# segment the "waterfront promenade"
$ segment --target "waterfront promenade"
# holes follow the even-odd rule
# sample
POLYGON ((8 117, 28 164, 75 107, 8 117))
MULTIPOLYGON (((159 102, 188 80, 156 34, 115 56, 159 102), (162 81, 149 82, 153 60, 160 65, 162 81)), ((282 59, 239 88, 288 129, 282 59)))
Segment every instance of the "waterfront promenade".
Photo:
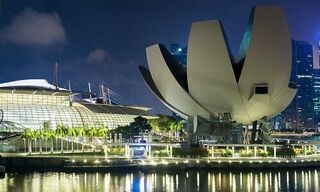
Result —
POLYGON ((252 144, 248 145, 236 144, 211 144, 203 145, 202 149, 208 150, 208 156, 190 155, 177 155, 172 152, 175 148, 180 148, 181 146, 177 144, 155 143, 118 143, 116 144, 108 144, 104 149, 106 152, 108 148, 115 147, 122 147, 126 150, 123 155, 109 155, 106 153, 89 151, 85 152, 78 152, 64 151, 64 153, 57 153, 52 154, 48 152, 43 152, 40 154, 36 152, 31 154, 25 153, 1 153, 0 164, 5 166, 8 171, 31 170, 29 171, 37 170, 44 171, 48 170, 63 171, 93 171, 132 170, 143 170, 147 171, 158 170, 177 170, 200 169, 224 169, 228 170, 237 169, 276 169, 281 168, 288 169, 295 168, 320 167, 320 154, 317 149, 318 143, 296 144, 288 146, 278 145, 274 145, 252 144), (168 156, 164 157, 153 156, 152 149, 161 147, 168 151, 168 156), (294 149, 298 149, 302 152, 298 155, 283 155, 281 151, 284 147, 294 149), (145 150, 145 155, 135 156, 133 150, 137 147, 143 147, 145 150), (260 156, 259 152, 268 150, 274 153, 267 156, 260 156), (230 155, 226 157, 222 156, 221 150, 230 150, 230 155), (243 151, 247 152, 252 151, 251 156, 246 157, 240 156, 243 151))

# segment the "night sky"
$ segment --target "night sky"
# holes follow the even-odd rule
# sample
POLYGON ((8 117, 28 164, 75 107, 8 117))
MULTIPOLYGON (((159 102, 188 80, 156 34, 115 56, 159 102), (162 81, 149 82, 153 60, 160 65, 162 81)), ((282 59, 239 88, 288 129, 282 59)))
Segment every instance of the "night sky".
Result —
POLYGON ((95 85, 94 90, 98 93, 97 86, 102 82, 122 96, 122 103, 133 105, 142 105, 154 108, 153 113, 169 113, 169 110, 164 107, 148 89, 139 73, 137 65, 146 65, 145 48, 155 43, 161 43, 169 47, 171 43, 179 43, 182 47, 186 46, 191 22, 212 19, 220 19, 223 23, 230 46, 234 55, 236 55, 247 23, 251 8, 255 5, 281 5, 286 13, 292 37, 297 40, 303 40, 315 45, 317 40, 320 36, 320 0, 280 0, 276 1, 240 0, 145 0, 86 0, 0 0, 0 82, 32 78, 43 78, 52 83, 54 63, 59 62, 59 86, 66 86, 70 78, 73 90, 86 90, 88 80, 95 85))

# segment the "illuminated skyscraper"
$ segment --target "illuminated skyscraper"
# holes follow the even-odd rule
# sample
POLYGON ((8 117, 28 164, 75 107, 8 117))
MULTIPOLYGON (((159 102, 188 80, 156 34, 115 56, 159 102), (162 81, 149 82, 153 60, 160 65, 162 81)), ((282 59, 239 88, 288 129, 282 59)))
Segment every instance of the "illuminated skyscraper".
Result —
POLYGON ((298 89, 297 93, 295 97, 289 106, 281 113, 281 117, 283 124, 284 128, 310 128, 314 127, 315 123, 314 116, 314 99, 315 95, 314 84, 313 56, 313 49, 312 45, 302 41, 298 41, 292 40, 292 68, 291 81, 296 82, 298 89))
POLYGON ((320 40, 319 38, 318 45, 318 58, 316 58, 313 60, 316 61, 315 59, 318 59, 318 61, 317 65, 314 65, 314 84, 313 86, 315 94, 314 97, 314 104, 315 122, 317 123, 317 127, 320 127, 320 65, 319 67, 320 59, 320 40))
POLYGON ((187 47, 183 48, 182 48, 178 45, 180 44, 174 43, 170 45, 170 51, 171 53, 178 62, 180 64, 184 66, 186 66, 187 62, 187 47))

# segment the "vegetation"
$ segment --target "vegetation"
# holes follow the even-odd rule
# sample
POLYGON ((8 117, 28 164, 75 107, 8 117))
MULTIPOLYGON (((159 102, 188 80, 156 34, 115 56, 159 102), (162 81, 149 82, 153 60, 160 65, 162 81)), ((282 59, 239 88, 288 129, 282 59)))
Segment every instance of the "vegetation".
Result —
MULTIPOLYGON (((293 148, 288 147, 284 147, 284 148, 277 149, 277 153, 276 151, 277 156, 281 156, 286 157, 296 156, 297 155, 295 151, 294 152, 293 148)), ((274 154, 273 150, 268 150, 268 152, 270 155, 271 156, 275 155, 274 154)))
MULTIPOLYGON (((82 137, 83 142, 82 143, 82 151, 84 151, 84 140, 88 140, 86 138, 92 143, 94 137, 104 138, 104 142, 106 141, 109 130, 107 127, 103 126, 90 128, 85 126, 85 127, 69 127, 65 125, 57 125, 57 128, 54 130, 50 129, 49 125, 46 123, 44 123, 43 128, 36 130, 32 130, 29 128, 25 129, 22 134, 22 138, 26 141, 24 143, 28 145, 28 152, 29 154, 33 152, 32 149, 33 149, 32 144, 34 143, 35 146, 37 146, 37 141, 39 145, 39 153, 42 154, 44 140, 46 144, 45 148, 47 148, 47 141, 49 140, 51 145, 50 148, 50 152, 53 153, 54 145, 54 140, 59 141, 56 139, 60 139, 60 152, 63 153, 64 149, 64 141, 68 137, 71 141, 71 151, 74 152, 74 143, 78 137, 82 137)), ((26 146, 23 147, 27 148, 26 146)))
POLYGON ((68 130, 68 127, 64 125, 57 125, 57 127, 55 131, 56 137, 59 138, 60 138, 61 149, 61 153, 63 153, 63 140, 64 140, 68 130))
POLYGON ((141 135, 143 141, 143 137, 146 133, 150 132, 151 128, 150 124, 149 124, 147 119, 140 116, 134 118, 134 122, 130 123, 130 125, 124 126, 120 126, 112 131, 112 133, 121 134, 122 134, 122 137, 126 140, 132 141, 134 137, 134 136, 141 135))
POLYGON ((258 149, 257 151, 257 155, 261 157, 268 157, 269 156, 269 152, 261 149, 258 149))
POLYGON ((108 155, 113 155, 124 156, 125 154, 125 149, 124 147, 120 147, 115 146, 111 147, 108 147, 107 152, 108 155))
POLYGON ((151 132, 155 134, 160 134, 158 135, 162 136, 163 140, 167 142, 172 141, 178 141, 179 138, 178 135, 183 135, 183 123, 181 120, 177 120, 172 117, 164 115, 159 115, 159 118, 155 119, 149 119, 148 122, 149 124, 152 128, 151 132))
POLYGON ((305 154, 308 155, 312 155, 314 153, 313 150, 309 149, 311 150, 308 149, 305 149, 305 154))
POLYGON ((252 157, 253 155, 253 154, 252 150, 241 149, 240 152, 240 156, 243 157, 252 157))
POLYGON ((221 156, 224 157, 231 157, 232 155, 232 150, 230 149, 223 149, 222 152, 221 156))
POLYGON ((152 156, 157 157, 169 157, 169 153, 168 150, 164 149, 160 150, 158 150, 152 151, 152 156))
POLYGON ((22 134, 22 138, 25 140, 27 140, 28 146, 28 153, 32 153, 32 140, 36 139, 35 138, 35 132, 28 128, 27 129, 26 128, 22 134))
POLYGON ((193 147, 189 148, 173 148, 172 154, 174 155, 172 156, 178 156, 185 157, 190 156, 190 157, 194 156, 193 157, 197 156, 202 157, 208 157, 209 153, 207 149, 206 148, 196 147, 193 147))
POLYGON ((294 153, 297 155, 312 155, 314 152, 313 147, 309 147, 311 148, 296 148, 294 149, 294 153))

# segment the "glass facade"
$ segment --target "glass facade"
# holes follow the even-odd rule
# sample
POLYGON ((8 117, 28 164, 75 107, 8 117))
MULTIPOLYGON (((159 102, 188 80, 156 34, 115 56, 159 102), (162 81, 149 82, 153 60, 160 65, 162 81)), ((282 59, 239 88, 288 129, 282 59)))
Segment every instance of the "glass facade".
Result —
MULTIPOLYGON (((45 122, 49 124, 50 128, 55 129, 57 125, 61 124, 66 125, 69 127, 84 127, 82 126, 93 127, 106 126, 110 129, 113 129, 119 126, 127 125, 134 121, 134 118, 140 115, 146 118, 152 118, 154 116, 146 115, 146 111, 141 110, 141 114, 139 114, 139 110, 133 110, 129 107, 122 107, 122 111, 118 113, 112 113, 105 110, 98 112, 90 110, 87 104, 83 104, 76 102, 71 102, 69 92, 46 92, 47 93, 32 91, 16 91, 6 90, 8 91, 0 90, 0 108, 3 112, 3 121, 8 122, 12 122, 25 128, 37 129, 42 128, 45 122), (135 113, 129 113, 133 111, 135 113)), ((108 106, 109 109, 116 108, 120 108, 117 106, 108 106)), ((93 107, 97 104, 88 104, 93 107)))
POLYGON ((312 128, 315 126, 314 109, 314 97, 315 93, 314 86, 313 61, 313 46, 305 42, 292 40, 292 71, 290 81, 296 83, 298 90, 296 95, 288 107, 279 115, 274 119, 278 123, 276 127, 288 129, 293 128, 312 128))

